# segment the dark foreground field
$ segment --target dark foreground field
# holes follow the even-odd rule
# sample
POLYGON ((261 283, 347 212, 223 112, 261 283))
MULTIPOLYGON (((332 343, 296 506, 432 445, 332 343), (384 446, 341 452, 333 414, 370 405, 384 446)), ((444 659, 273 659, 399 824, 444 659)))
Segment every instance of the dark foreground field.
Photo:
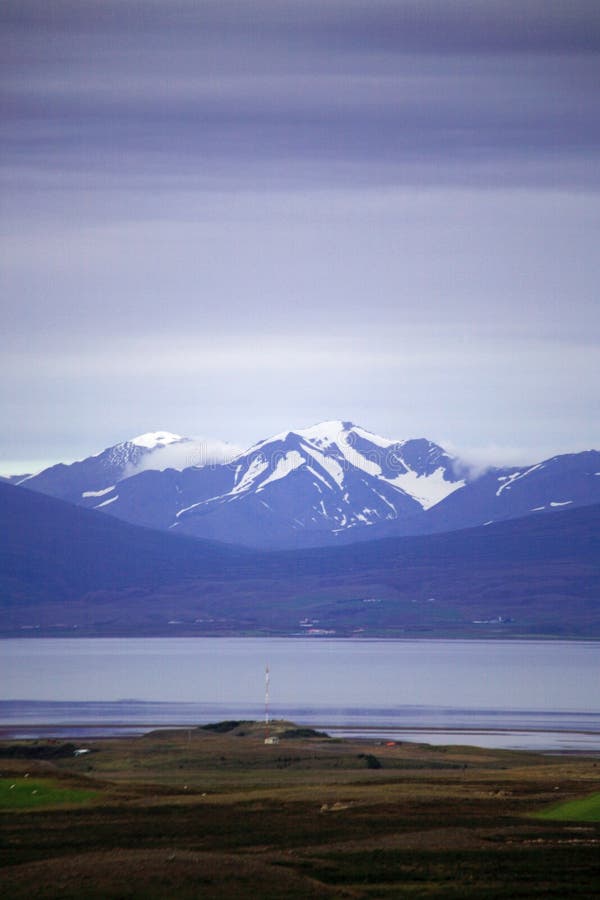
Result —
POLYGON ((0 894, 13 898, 296 898, 331 897, 381 898, 426 897, 453 898, 597 897, 600 890, 600 828, 599 815, 600 759, 544 756, 524 753, 329 739, 280 726, 281 742, 265 747, 261 728, 244 722, 227 732, 198 729, 153 733, 144 737, 86 742, 91 752, 74 757, 74 746, 56 742, 3 742, 0 746, 0 894))

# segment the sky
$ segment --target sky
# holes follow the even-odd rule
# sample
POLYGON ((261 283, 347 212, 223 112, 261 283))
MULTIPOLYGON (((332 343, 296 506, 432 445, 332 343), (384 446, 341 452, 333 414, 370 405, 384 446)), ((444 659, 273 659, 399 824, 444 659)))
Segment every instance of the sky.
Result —
POLYGON ((426 437, 475 462, 516 464, 600 445, 599 373, 600 313, 600 3, 591 0, 150 0, 4 0, 0 9, 0 62, 3 84, 0 140, 1 252, 0 472, 26 472, 88 455, 140 433, 159 429, 246 446, 275 433, 329 419, 349 420, 390 438, 426 437))

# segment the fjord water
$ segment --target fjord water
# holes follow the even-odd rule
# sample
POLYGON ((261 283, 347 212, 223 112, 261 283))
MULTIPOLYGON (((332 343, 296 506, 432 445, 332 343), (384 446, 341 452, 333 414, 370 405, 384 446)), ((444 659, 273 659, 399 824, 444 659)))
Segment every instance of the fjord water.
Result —
POLYGON ((330 729, 335 734, 367 734, 398 739, 504 747, 600 750, 600 643, 559 641, 354 640, 229 638, 200 638, 106 639, 17 639, 0 641, 0 728, 5 735, 118 733, 147 730, 148 726, 199 724, 226 718, 261 718, 264 714, 265 666, 270 668, 270 715, 330 729))

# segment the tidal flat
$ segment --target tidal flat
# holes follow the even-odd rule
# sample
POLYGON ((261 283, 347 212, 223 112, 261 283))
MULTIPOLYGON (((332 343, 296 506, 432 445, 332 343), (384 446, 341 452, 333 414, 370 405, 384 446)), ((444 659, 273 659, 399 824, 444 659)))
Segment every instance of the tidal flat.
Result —
POLYGON ((593 818, 551 818, 552 809, 599 794, 600 757, 558 755, 368 739, 337 739, 281 721, 271 724, 269 736, 279 741, 266 745, 263 723, 237 721, 210 726, 157 731, 141 736, 80 741, 50 740, 1 741, 0 745, 0 888, 5 896, 20 898, 296 898, 329 897, 368 898, 438 897, 442 898, 593 897, 600 887, 600 822, 593 818))

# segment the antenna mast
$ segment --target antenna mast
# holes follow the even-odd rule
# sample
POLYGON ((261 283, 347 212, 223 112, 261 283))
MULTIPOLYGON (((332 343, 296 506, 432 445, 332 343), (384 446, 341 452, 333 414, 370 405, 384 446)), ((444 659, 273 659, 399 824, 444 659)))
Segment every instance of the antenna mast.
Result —
POLYGON ((265 741, 269 736, 269 705, 270 677, 269 666, 267 662, 265 670, 265 741))

